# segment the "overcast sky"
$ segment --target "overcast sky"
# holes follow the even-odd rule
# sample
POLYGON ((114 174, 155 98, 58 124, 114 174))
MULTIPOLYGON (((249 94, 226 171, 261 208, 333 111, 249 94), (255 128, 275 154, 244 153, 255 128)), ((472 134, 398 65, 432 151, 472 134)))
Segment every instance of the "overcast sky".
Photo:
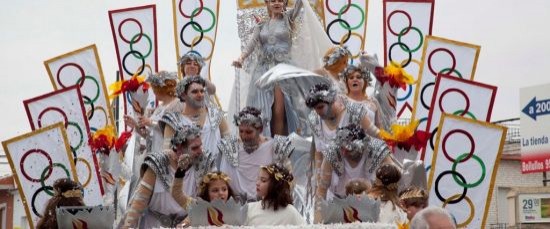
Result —
MULTIPOLYGON (((30 128, 22 101, 52 91, 53 89, 42 61, 91 44, 97 45, 107 84, 114 82, 117 66, 114 46, 107 12, 111 10, 155 3, 157 7, 159 62, 159 69, 175 71, 175 51, 173 33, 171 0, 119 0, 115 1, 99 0, 74 1, 48 0, 35 1, 25 0, 17 0, 4 4, 0 9, 0 86, 0 104, 3 109, 0 120, 0 141, 28 132, 30 128)), ((550 34, 547 23, 550 19, 550 0, 436 0, 433 30, 433 35, 479 45, 481 49, 475 80, 484 83, 498 86, 497 99, 494 107, 492 121, 519 117, 519 88, 549 83, 548 68, 550 64, 550 34)), ((230 65, 231 61, 237 57, 240 51, 236 28, 236 0, 222 0, 221 4, 217 43, 213 59, 212 75, 214 83, 218 85, 218 94, 225 108, 228 101, 234 72, 230 65)), ((370 53, 379 53, 382 58, 382 0, 370 0, 369 6, 367 43, 366 50, 370 53)))

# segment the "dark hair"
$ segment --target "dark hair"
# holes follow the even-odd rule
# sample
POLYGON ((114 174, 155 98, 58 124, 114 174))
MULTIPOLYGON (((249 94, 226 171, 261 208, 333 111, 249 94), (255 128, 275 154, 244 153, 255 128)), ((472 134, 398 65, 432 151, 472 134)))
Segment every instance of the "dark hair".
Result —
POLYGON ((370 187, 370 185, 367 180, 361 179, 352 179, 347 183, 345 187, 346 191, 346 195, 361 194, 365 192, 367 192, 370 187))
POLYGON ((261 203, 263 209, 273 207, 273 210, 276 211, 280 208, 288 205, 293 203, 293 200, 291 190, 291 183, 294 177, 287 169, 274 163, 270 164, 271 165, 260 167, 269 174, 269 182, 267 194, 263 199, 261 203), (276 179, 276 174, 281 176, 276 179))
POLYGON ((68 178, 62 178, 55 181, 53 185, 53 189, 55 193, 53 197, 48 200, 46 207, 42 216, 38 222, 36 226, 37 229, 47 229, 58 228, 57 224, 56 211, 57 207, 68 206, 85 206, 82 196, 75 196, 65 197, 65 193, 68 191, 77 190, 82 190, 82 186, 77 182, 73 181, 68 178))
POLYGON ((176 87, 176 95, 180 100, 180 101, 184 102, 184 100, 183 95, 187 93, 189 88, 191 84, 196 83, 201 85, 206 88, 206 82, 202 77, 198 76, 188 76, 183 78, 183 79, 179 81, 176 87))
POLYGON ((208 201, 209 202, 211 201, 208 190, 212 181, 217 180, 223 180, 226 184, 228 188, 228 198, 233 197, 234 199, 234 192, 228 182, 222 178, 212 179, 210 177, 208 182, 204 182, 204 178, 212 175, 216 175, 218 177, 228 177, 225 173, 218 171, 214 172, 212 172, 205 175, 201 181, 199 185, 199 190, 197 196, 204 200, 208 201))
POLYGON ((379 167, 376 172, 376 180, 374 184, 372 189, 369 191, 369 195, 373 196, 374 198, 378 198, 383 201, 391 201, 394 207, 400 203, 399 198, 397 194, 397 183, 401 177, 401 172, 398 167, 392 164, 384 164, 379 167))
POLYGON ((324 83, 318 83, 311 87, 307 95, 306 96, 306 100, 305 102, 307 107, 312 108, 316 106, 317 104, 321 103, 325 103, 329 104, 332 103, 333 99, 330 102, 327 98, 330 96, 334 96, 330 94, 331 88, 332 87, 328 84, 324 83), (322 91, 326 91, 330 92, 328 94, 324 96, 318 93, 322 91))
POLYGON ((250 106, 246 106, 239 112, 234 117, 234 123, 237 127, 241 125, 241 123, 245 123, 246 124, 251 125, 255 128, 261 130, 259 131, 263 130, 263 121, 261 116, 261 112, 258 108, 250 106), (250 120, 250 115, 257 117, 252 120, 250 120), (248 120, 245 118, 244 120, 242 119, 248 116, 248 120))
POLYGON ((428 196, 427 192, 423 189, 415 186, 412 186, 408 188, 399 193, 399 196, 401 200, 401 202, 405 208, 411 206, 413 206, 419 208, 424 208, 428 206, 428 196))

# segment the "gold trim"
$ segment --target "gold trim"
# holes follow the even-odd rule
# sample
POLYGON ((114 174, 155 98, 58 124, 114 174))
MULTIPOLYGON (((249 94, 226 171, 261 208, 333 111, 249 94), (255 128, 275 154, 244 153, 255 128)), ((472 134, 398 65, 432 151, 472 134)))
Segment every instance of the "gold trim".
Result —
MULTIPOLYGON (((484 228, 486 223, 487 218, 493 191, 499 166, 506 137, 507 128, 503 126, 493 124, 486 122, 474 120, 467 118, 450 114, 444 113, 443 114, 437 129, 441 130, 443 127, 444 120, 448 119, 452 119, 469 123, 484 127, 495 129, 500 129, 501 133, 501 137, 500 144, 492 169, 493 169, 490 182, 485 205, 481 227, 484 228)), ((436 168, 436 163, 438 152, 438 148, 440 139, 441 131, 438 131, 436 141, 436 143, 432 160, 429 178, 428 181, 428 189, 430 192, 436 168)))
POLYGON ((106 85, 101 63, 99 58, 99 54, 97 48, 95 44, 93 44, 92 47, 94 53, 97 66, 99 73, 101 84, 106 105, 108 112, 109 117, 108 118, 111 123, 111 125, 116 126, 116 124, 114 120, 113 110, 111 106, 110 101, 108 97, 108 91, 106 85))
POLYGON ((69 161, 69 165, 73 174, 72 175, 73 179, 78 183, 78 176, 76 172, 76 169, 70 149, 66 132, 63 122, 59 122, 39 129, 37 129, 31 132, 20 135, 2 142, 6 157, 10 166, 11 171, 14 177, 14 179, 17 185, 18 191, 25 209, 25 211, 30 228, 35 228, 35 225, 33 223, 33 216, 29 208, 27 199, 17 172, 10 152, 8 148, 9 144, 20 141, 24 139, 29 138, 42 133, 55 129, 59 129, 63 138, 67 154, 69 161))
POLYGON ((180 57, 179 48, 178 30, 177 15, 176 17, 177 13, 178 10, 176 5, 178 4, 175 2, 179 0, 172 0, 173 23, 175 47, 176 47, 176 63, 177 67, 178 79, 181 79, 182 77, 182 73, 178 64, 177 64, 179 60, 180 57))

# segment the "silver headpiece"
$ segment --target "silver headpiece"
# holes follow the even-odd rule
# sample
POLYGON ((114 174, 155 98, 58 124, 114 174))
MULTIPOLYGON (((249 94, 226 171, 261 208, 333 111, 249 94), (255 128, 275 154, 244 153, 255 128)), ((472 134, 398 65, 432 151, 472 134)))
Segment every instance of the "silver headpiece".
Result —
POLYGON ((178 66, 180 66, 184 64, 189 60, 195 61, 199 64, 200 68, 204 67, 205 64, 204 59, 198 52, 194 51, 190 51, 181 56, 181 57, 178 62, 178 66))
POLYGON ((184 77, 180 82, 179 81, 176 87, 176 94, 178 98, 183 101, 183 99, 182 97, 185 92, 188 88, 191 83, 197 83, 203 85, 204 88, 206 86, 206 82, 202 77, 198 76, 186 76, 188 77, 184 77))
POLYGON ((366 143, 368 142, 369 138, 361 127, 355 124, 350 124, 350 125, 343 127, 338 128, 334 142, 337 146, 345 148, 351 154, 349 155, 353 157, 361 155, 366 149, 366 143))
POLYGON ((313 86, 309 91, 309 92, 306 97, 306 105, 311 108, 321 102, 324 102, 328 104, 332 104, 335 100, 336 98, 337 92, 336 88, 332 87, 328 84, 322 83, 313 86))
POLYGON ((190 124, 192 125, 184 125, 176 129, 174 135, 171 140, 171 143, 174 148, 178 145, 184 144, 190 140, 199 137, 201 134, 201 129, 198 125, 194 124, 190 124))
POLYGON ((368 70, 349 64, 339 75, 339 78, 345 82, 346 82, 348 78, 351 74, 355 72, 359 72, 361 76, 361 77, 369 86, 372 80, 372 76, 371 78, 370 73, 368 70))
POLYGON ((155 87, 162 87, 166 86, 165 82, 168 80, 177 80, 177 73, 175 72, 160 71, 155 74, 150 74, 147 79, 146 81, 152 86, 155 87))
POLYGON ((330 66, 334 64, 341 58, 344 56, 351 56, 351 53, 347 47, 348 46, 337 46, 334 51, 328 55, 323 58, 324 66, 330 66))
POLYGON ((234 123, 236 126, 240 126, 242 124, 248 125, 252 126, 256 128, 262 128, 264 125, 264 120, 261 116, 261 111, 256 108, 248 106, 248 107, 243 108, 242 111, 237 114, 234 115, 234 123))

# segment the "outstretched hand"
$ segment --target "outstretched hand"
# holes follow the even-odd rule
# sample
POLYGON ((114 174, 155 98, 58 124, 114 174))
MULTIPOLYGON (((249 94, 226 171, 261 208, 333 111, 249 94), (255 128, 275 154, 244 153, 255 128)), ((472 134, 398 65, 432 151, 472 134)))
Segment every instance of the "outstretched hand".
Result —
POLYGON ((237 68, 242 68, 242 58, 241 60, 240 58, 232 62, 232 66, 236 67, 237 68))

